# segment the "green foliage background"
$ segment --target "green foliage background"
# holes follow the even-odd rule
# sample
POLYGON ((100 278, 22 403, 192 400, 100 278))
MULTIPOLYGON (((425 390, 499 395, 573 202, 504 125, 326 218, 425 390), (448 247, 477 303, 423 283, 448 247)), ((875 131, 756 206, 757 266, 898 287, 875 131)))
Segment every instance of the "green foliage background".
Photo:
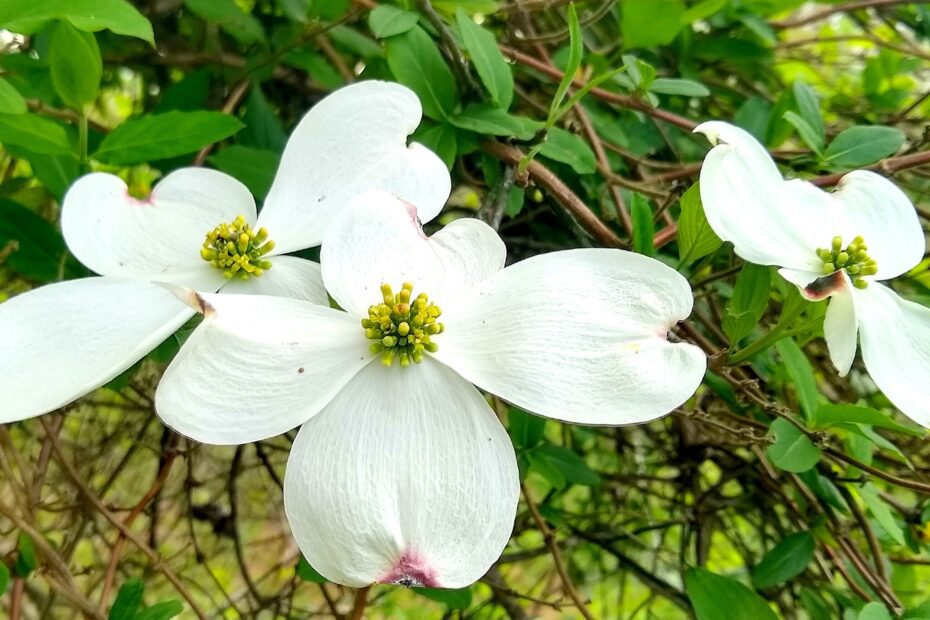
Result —
MULTIPOLYGON (((396 79, 418 92, 426 118, 414 137, 442 156, 456 187, 441 219, 478 216, 501 230, 512 261, 546 251, 585 246, 619 247, 653 255, 689 277, 697 299, 694 315, 673 333, 706 349, 712 365, 698 394, 672 415, 643 426, 613 429, 560 425, 495 402, 516 446, 525 488, 510 546, 481 582, 460 592, 374 587, 366 611, 372 618, 770 618, 929 619, 930 462, 926 434, 894 411, 857 362, 847 380, 836 376, 821 338, 824 304, 807 304, 771 269, 744 264, 709 230, 695 185, 707 144, 689 132, 702 119, 734 120, 764 142, 790 173, 829 187, 850 168, 874 167, 895 177, 912 197, 925 226, 930 98, 930 8, 920 3, 868 0, 846 4, 770 0, 493 0, 44 0, 0 0, 0 299, 89 272, 69 256, 58 228, 59 202, 69 183, 88 170, 121 174, 139 196, 170 170, 193 163, 212 166, 241 179, 260 200, 268 190, 290 128, 325 93, 356 79, 396 79)), ((61 412, 0 428, 0 594, 0 607, 13 618, 282 617, 349 617, 356 593, 326 581, 300 558, 282 517, 281 476, 292 435, 237 448, 202 447, 164 430, 152 410, 153 386, 190 328, 184 329, 116 381, 61 412)), ((898 282, 898 293, 929 304, 927 261, 898 282)))

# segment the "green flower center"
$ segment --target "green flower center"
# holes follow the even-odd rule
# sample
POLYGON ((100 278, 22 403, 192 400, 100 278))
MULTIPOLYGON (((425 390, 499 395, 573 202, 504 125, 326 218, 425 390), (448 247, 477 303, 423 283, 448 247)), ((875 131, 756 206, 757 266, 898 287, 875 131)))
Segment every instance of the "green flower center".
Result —
POLYGON ((201 252, 201 257, 223 272, 225 277, 229 279, 236 277, 242 280, 260 276, 273 265, 271 261, 262 258, 274 248, 274 242, 268 239, 268 231, 262 227, 257 233, 253 231, 243 216, 239 215, 232 223, 222 223, 207 234, 201 252))
POLYGON ((432 337, 443 332, 443 324, 437 321, 442 309, 430 302, 426 293, 421 293, 412 301, 413 283, 404 283, 401 291, 395 295, 390 284, 382 284, 383 303, 369 307, 369 316, 361 321, 367 338, 374 341, 370 346, 372 353, 380 353, 382 362, 386 366, 391 366, 396 358, 402 367, 408 367, 411 362, 422 363, 424 351, 433 352, 438 351, 438 345, 432 341, 432 337))
POLYGON ((868 285, 868 281, 863 279, 864 276, 871 276, 877 273, 877 264, 875 260, 871 259, 867 252, 868 248, 862 236, 857 236, 844 249, 842 236, 835 236, 832 240, 831 249, 819 248, 816 253, 823 262, 823 274, 828 275, 840 270, 845 270, 856 288, 865 289, 868 285))

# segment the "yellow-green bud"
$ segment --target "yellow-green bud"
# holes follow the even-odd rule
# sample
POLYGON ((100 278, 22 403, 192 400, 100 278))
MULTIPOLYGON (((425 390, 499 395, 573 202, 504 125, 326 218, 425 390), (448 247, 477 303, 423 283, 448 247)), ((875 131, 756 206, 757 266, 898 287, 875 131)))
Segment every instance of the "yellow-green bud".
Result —
POLYGON ((823 262, 822 271, 826 276, 840 270, 844 270, 857 288, 862 289, 867 288, 868 282, 862 277, 875 275, 878 269, 875 261, 869 257, 867 250, 868 248, 862 236, 856 236, 850 244, 843 249, 843 241, 841 236, 834 236, 831 241, 831 251, 820 247, 815 252, 818 258, 823 262))
POLYGON ((371 352, 380 354, 382 365, 391 366, 396 359, 402 367, 408 367, 412 363, 421 363, 425 352, 433 353, 438 350, 438 345, 430 337, 442 333, 444 325, 436 320, 441 314, 441 309, 429 302, 428 294, 421 293, 414 298, 413 291, 413 283, 404 283, 400 291, 395 295, 391 286, 386 283, 380 287, 383 303, 371 306, 368 311, 368 317, 361 320, 366 337, 375 341, 370 347, 371 352))
POLYGON ((241 214, 232 223, 222 223, 212 230, 206 233, 204 243, 200 252, 202 258, 223 272, 224 277, 230 279, 237 277, 242 280, 247 280, 253 277, 259 277, 272 266, 271 261, 261 259, 275 247, 273 241, 267 240, 268 232, 263 227, 256 235, 241 214))

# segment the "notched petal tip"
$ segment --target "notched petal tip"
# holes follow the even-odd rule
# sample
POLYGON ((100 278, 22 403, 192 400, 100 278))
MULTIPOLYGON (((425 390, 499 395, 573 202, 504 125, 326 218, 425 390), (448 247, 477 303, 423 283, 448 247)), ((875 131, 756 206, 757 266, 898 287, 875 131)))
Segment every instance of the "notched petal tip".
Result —
POLYGON ((186 287, 170 283, 162 282, 155 283, 172 293, 176 297, 195 310, 206 318, 213 316, 216 312, 215 308, 196 290, 186 287))
POLYGON ((719 136, 719 131, 716 125, 717 123, 713 121, 709 121, 700 124, 692 130, 692 133, 698 133, 704 135, 708 140, 712 146, 716 146, 718 144, 719 136))
POLYGON ((378 579, 378 583, 401 585, 407 587, 441 587, 437 580, 435 571, 426 561, 423 557, 416 553, 408 551, 404 553, 392 569, 382 577, 378 579))

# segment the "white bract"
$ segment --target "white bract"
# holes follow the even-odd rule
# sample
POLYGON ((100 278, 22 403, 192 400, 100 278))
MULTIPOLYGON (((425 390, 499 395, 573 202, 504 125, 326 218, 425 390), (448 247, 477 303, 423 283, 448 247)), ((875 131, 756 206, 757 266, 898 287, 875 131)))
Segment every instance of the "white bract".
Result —
POLYGON ((62 205, 62 230, 69 249, 81 262, 100 276, 44 286, 0 304, 0 424, 28 418, 59 408, 111 380, 147 354, 195 313, 156 281, 202 290, 289 296, 326 304, 327 300, 317 263, 280 254, 318 245, 329 222, 356 194, 374 188, 386 189, 421 206, 420 217, 427 221, 439 213, 451 189, 443 162, 426 148, 405 141, 421 121, 421 106, 415 94, 400 85, 381 82, 361 82, 335 92, 314 106, 298 125, 288 143, 275 179, 260 216, 248 190, 238 181, 216 170, 185 168, 168 174, 144 201, 130 196, 125 183, 113 174, 95 173, 80 178, 68 191, 62 205))
POLYGON ((326 288, 341 310, 286 298, 205 294, 194 298, 207 316, 166 371, 156 394, 156 409, 164 421, 181 433, 207 443, 234 444, 254 441, 303 424, 292 447, 285 480, 285 506, 297 543, 311 564, 330 580, 353 587, 379 582, 458 588, 476 581, 499 556, 511 533, 520 489, 516 461, 508 436, 476 385, 528 411, 571 422, 612 426, 642 422, 667 414, 693 394, 704 374, 706 357, 692 344, 668 342, 668 330, 692 311, 692 295, 686 279, 654 259, 614 249, 579 249, 536 256, 504 269, 505 245, 492 229, 476 219, 457 219, 432 236, 425 237, 412 206, 382 191, 362 194, 326 231, 320 265, 326 288))
POLYGON ((736 254, 753 263, 779 266, 782 277, 798 286, 802 294, 810 300, 830 299, 824 322, 824 333, 833 364, 842 376, 848 373, 855 356, 858 336, 865 365, 878 386, 901 411, 924 427, 930 427, 930 400, 925 389, 930 378, 930 309, 903 299, 881 282, 899 276, 918 264, 924 255, 925 239, 913 205, 900 189, 884 177, 869 171, 855 171, 843 176, 834 192, 826 192, 803 180, 785 181, 765 148, 744 130, 723 122, 706 122, 694 130, 706 135, 715 146, 706 156, 700 178, 701 197, 709 224, 722 239, 733 243, 736 254))

